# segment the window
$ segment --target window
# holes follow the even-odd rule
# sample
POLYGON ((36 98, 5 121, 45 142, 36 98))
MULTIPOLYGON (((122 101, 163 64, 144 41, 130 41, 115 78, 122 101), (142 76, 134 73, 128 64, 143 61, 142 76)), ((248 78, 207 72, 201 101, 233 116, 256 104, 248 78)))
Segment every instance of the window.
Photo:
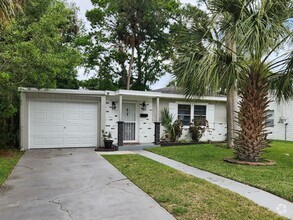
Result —
POLYGON ((266 116, 267 114, 266 122, 265 120, 266 127, 274 127, 274 110, 268 110, 266 116))
POLYGON ((178 105, 178 118, 183 124, 184 125, 188 125, 190 124, 191 114, 190 116, 191 112, 191 106, 189 105, 178 105))
POLYGON ((194 108, 194 121, 199 124, 201 125, 205 124, 206 116, 206 106, 202 105, 195 105, 194 108))

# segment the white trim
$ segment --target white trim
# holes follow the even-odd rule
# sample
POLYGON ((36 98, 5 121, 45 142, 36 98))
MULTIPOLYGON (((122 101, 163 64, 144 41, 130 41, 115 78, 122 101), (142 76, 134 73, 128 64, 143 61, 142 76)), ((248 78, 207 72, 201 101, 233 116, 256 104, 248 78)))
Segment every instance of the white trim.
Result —
POLYGON ((125 96, 140 97, 157 98, 157 97, 161 98, 176 99, 183 99, 192 101, 194 100, 198 100, 215 101, 226 102, 227 100, 226 96, 215 96, 193 97, 189 98, 191 99, 186 99, 185 95, 179 94, 168 94, 159 92, 143 91, 124 90, 112 91, 104 91, 82 90, 60 89, 41 89, 39 90, 35 88, 24 88, 20 87, 18 90, 21 92, 28 93, 61 94, 71 94, 91 96, 117 96, 121 95, 125 96))
MULTIPOLYGON (((177 118, 174 120, 178 119, 178 105, 189 105, 191 106, 190 111, 191 111, 190 114, 190 121, 191 119, 190 124, 194 118, 194 106, 197 105, 206 106, 206 117, 207 119, 209 108, 210 103, 209 105, 209 103, 201 102, 189 102, 177 101, 175 102, 177 105, 177 118)), ((183 125, 183 128, 187 128, 190 126, 188 125, 183 125)))
POLYGON ((98 91, 86 90, 82 90, 64 89, 39 89, 41 90, 34 88, 25 88, 21 87, 17 89, 19 90, 18 91, 26 93, 35 93, 60 94, 72 94, 89 95, 107 95, 107 92, 105 91, 98 91))

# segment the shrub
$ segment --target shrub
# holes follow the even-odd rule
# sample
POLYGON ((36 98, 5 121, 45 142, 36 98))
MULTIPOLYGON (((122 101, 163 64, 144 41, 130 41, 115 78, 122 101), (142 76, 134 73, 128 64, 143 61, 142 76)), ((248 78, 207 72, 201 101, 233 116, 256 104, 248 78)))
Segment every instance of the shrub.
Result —
POLYGON ((182 134, 182 129, 183 125, 181 121, 180 120, 176 120, 173 122, 174 115, 171 114, 168 110, 164 108, 161 112, 161 119, 163 127, 166 129, 165 132, 165 138, 163 138, 167 141, 174 142, 178 141, 178 140, 182 134))
POLYGON ((196 122, 198 121, 193 120, 193 124, 192 122, 189 127, 189 131, 191 135, 192 140, 197 143, 197 141, 198 143, 203 134, 206 130, 208 128, 208 124, 207 120, 205 120, 201 123, 196 122))

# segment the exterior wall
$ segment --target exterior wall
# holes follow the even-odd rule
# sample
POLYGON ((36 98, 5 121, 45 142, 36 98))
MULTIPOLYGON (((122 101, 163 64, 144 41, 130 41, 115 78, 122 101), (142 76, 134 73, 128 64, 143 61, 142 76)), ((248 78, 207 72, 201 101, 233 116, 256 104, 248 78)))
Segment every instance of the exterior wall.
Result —
POLYGON ((112 98, 106 97, 105 110, 105 132, 111 132, 112 137, 114 141, 114 142, 112 143, 117 144, 118 130, 118 126, 117 122, 119 121, 119 109, 118 104, 116 104, 116 109, 112 109, 112 101, 114 101, 117 103, 117 100, 112 98))
POLYGON ((28 115, 29 115, 28 111, 29 111, 28 107, 28 103, 27 98, 25 93, 21 93, 20 96, 20 149, 24 150, 28 149, 28 115))
POLYGON ((154 121, 152 115, 153 117, 153 106, 152 99, 147 99, 143 100, 140 100, 139 103, 139 114, 143 113, 148 115, 149 116, 145 118, 139 117, 139 142, 142 143, 150 143, 154 142, 154 121), (142 110, 141 108, 141 104, 145 101, 146 106, 146 110, 142 110))
MULTIPOLYGON (((150 98, 139 98, 135 100, 131 99, 132 98, 123 97, 122 103, 125 102, 136 102, 137 104, 137 112, 136 116, 137 120, 136 119, 137 125, 136 123, 137 128, 136 130, 138 133, 137 138, 137 142, 142 143, 150 143, 154 142, 154 131, 153 110, 153 106, 152 99, 150 98), (141 105, 144 101, 146 105, 146 110, 141 110, 141 105), (140 117, 141 113, 149 115, 147 116, 149 117, 140 117)), ((113 140, 114 140, 113 144, 117 144, 118 130, 118 126, 117 122, 121 119, 119 119, 119 115, 118 98, 116 97, 107 97, 106 102, 106 114, 105 131, 110 132, 111 132, 113 140), (116 102, 116 109, 112 109, 112 102, 116 102)))
POLYGON ((100 99, 100 97, 96 96, 88 96, 80 95, 62 94, 55 94, 37 93, 26 93, 27 98, 30 99, 39 99, 48 100, 48 99, 52 100, 69 101, 99 101, 100 99))
POLYGON ((281 140, 285 140, 285 133, 286 133, 286 138, 287 140, 292 141, 293 141, 293 102, 292 99, 289 103, 282 102, 279 104, 275 102, 270 103, 269 108, 270 110, 274 110, 274 126, 272 127, 268 127, 267 130, 273 133, 268 136, 268 138, 272 139, 281 140), (285 131, 285 125, 287 122, 287 132, 286 132, 285 131))
MULTIPOLYGON (((207 107, 206 117, 208 122, 209 127, 203 135, 200 141, 225 141, 227 135, 226 126, 226 106, 225 102, 205 102, 201 101, 197 102, 187 102, 183 100, 181 101, 176 101, 162 100, 160 103, 160 110, 165 108, 169 109, 169 112, 174 115, 174 122, 178 117, 178 104, 184 104, 191 105, 191 121, 193 117, 193 105, 206 105, 207 107)), ((183 126, 183 132, 180 140, 191 140, 189 132, 189 126, 183 126)), ((163 126, 161 126, 161 137, 163 137, 165 132, 163 126)))

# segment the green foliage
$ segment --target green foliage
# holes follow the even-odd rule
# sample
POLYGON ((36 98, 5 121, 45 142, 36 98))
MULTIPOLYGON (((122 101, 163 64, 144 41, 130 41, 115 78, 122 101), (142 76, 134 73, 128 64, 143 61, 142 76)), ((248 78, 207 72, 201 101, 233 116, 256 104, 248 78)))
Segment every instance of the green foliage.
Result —
POLYGON ((180 120, 175 120, 173 123, 173 120, 174 116, 166 109, 164 108, 161 112, 161 118, 162 124, 165 128, 165 138, 163 138, 167 141, 176 142, 181 137, 182 133, 183 124, 182 123, 180 120))
POLYGON ((203 134, 206 130, 208 126, 208 123, 206 119, 204 122, 200 123, 194 120, 193 119, 193 123, 191 123, 189 127, 189 131, 191 135, 192 140, 197 143, 198 143, 203 134))
MULTIPOLYGON (((223 188, 186 174, 148 158, 138 155, 105 155, 103 156, 135 184, 158 202, 177 219, 181 220, 196 219, 225 219, 236 220, 240 219, 244 220, 257 219, 283 219, 283 218, 264 208, 257 205, 253 202, 237 194, 223 188)), ((168 149, 174 149, 174 147, 161 148, 155 149, 168 151, 168 149)), ((200 158, 200 161, 208 159, 204 155, 200 158)), ((187 154, 194 162, 198 160, 187 154)), ((196 152, 198 147, 190 147, 196 152)), ((212 160, 209 165, 215 164, 212 160)), ((179 148, 187 148, 183 146, 179 148)), ((233 169, 236 171, 239 169, 233 169)))
POLYGON ((23 154, 23 152, 8 150, 0 150, 0 188, 3 183, 4 183, 6 179, 14 168, 17 163, 23 154))
POLYGON ((228 163, 223 160, 222 158, 233 157, 233 150, 223 146, 219 147, 211 144, 199 144, 192 146, 164 147, 148 149, 150 151, 166 157, 170 158, 188 165, 220 175, 261 189, 267 191, 290 201, 293 202, 293 184, 292 186, 293 178, 292 168, 293 166, 293 142, 285 141, 272 141, 272 147, 265 150, 264 157, 268 159, 276 161, 277 164, 273 166, 260 166, 240 165, 228 163))
MULTIPOLYGON (((292 52, 284 55, 277 59, 272 56, 280 51, 286 43, 292 46, 292 32, 285 21, 291 17, 293 2, 285 0, 245 1, 223 0, 209 0, 206 5, 211 15, 207 22, 193 23, 176 38, 177 48, 177 55, 174 63, 175 73, 179 86, 183 86, 186 97, 209 95, 224 91, 228 92, 237 89, 242 100, 239 104, 239 120, 235 120, 239 127, 238 136, 235 140, 235 152, 238 159, 249 161, 256 161, 260 159, 262 149, 269 146, 265 138, 267 133, 263 125, 265 121, 265 115, 269 102, 269 88, 279 99, 288 99, 293 96, 293 91, 292 56, 292 52)), ((228 134, 230 134, 231 121, 228 116, 228 134)), ((228 135, 228 141, 230 142, 230 135, 228 135)), ((233 114, 232 110, 229 115, 233 114)))
POLYGON ((13 21, 10 26, 1 32, 0 41, 0 135, 1 133, 0 147, 7 146, 17 146, 18 132, 18 112, 19 106, 18 87, 55 88, 78 88, 79 84, 76 78, 77 74, 76 67, 82 63, 82 57, 75 43, 75 39, 79 36, 79 31, 78 27, 81 26, 76 17, 76 9, 67 5, 62 1, 56 0, 43 1, 39 0, 29 0, 23 7, 23 13, 19 14, 13 21))
POLYGON ((131 71, 131 89, 138 90, 149 90, 150 85, 158 80, 158 78, 170 70, 170 66, 165 62, 171 58, 173 51, 172 52, 171 41, 172 35, 170 31, 180 10, 179 5, 176 0, 148 0, 142 1, 130 0, 120 1, 112 0, 108 1, 98 0, 91 0, 95 8, 87 12, 86 16, 91 23, 92 29, 88 37, 83 39, 82 43, 85 48, 86 67, 95 71, 97 75, 93 78, 98 78, 99 84, 93 88, 98 89, 104 88, 111 80, 116 87, 126 89, 128 75, 131 71), (132 69, 129 72, 129 66, 132 59, 131 48, 135 50, 132 69))

